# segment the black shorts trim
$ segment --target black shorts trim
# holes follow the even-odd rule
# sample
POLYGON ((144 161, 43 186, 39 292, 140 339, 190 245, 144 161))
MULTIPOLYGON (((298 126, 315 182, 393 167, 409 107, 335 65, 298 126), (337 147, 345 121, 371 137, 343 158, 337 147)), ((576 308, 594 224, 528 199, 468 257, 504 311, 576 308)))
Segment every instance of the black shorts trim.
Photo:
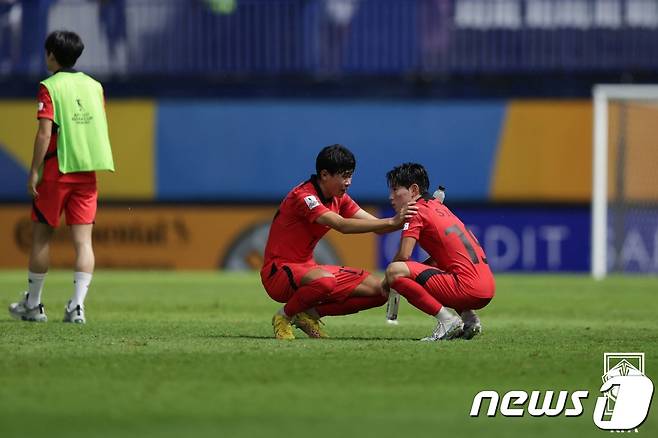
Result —
POLYGON ((32 205, 34 213, 37 218, 38 222, 45 224, 50 226, 50 225, 41 211, 37 208, 36 203, 34 200, 32 205))
POLYGON ((415 281, 421 285, 425 285, 425 284, 432 276, 437 275, 451 275, 448 273, 435 268, 431 268, 423 271, 415 278, 415 281))
POLYGON ((288 278, 290 284, 293 290, 297 290, 298 288, 294 280, 293 274, 290 268, 289 267, 284 265, 282 268, 286 274, 288 278))
POLYGON ((55 157, 57 157, 57 149, 55 149, 55 150, 48 153, 44 156, 44 161, 46 161, 55 157))

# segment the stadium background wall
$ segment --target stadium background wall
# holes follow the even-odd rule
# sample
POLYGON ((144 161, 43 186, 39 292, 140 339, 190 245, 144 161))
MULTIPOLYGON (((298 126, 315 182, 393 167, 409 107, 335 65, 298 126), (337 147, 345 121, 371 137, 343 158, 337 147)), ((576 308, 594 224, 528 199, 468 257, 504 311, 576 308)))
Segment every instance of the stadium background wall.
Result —
MULTIPOLYGON (((258 269, 262 264, 262 256, 271 220, 277 206, 211 205, 176 205, 143 203, 123 204, 102 205, 97 216, 94 234, 97 266, 101 268, 205 270, 217 269, 240 270, 258 269)), ((489 264, 495 272, 510 271, 586 271, 589 266, 589 210, 583 207, 491 206, 476 205, 455 207, 451 206, 485 247, 489 264)), ((320 263, 362 267, 371 271, 384 269, 394 256, 399 240, 399 232, 378 236, 373 234, 343 235, 331 230, 318 246, 315 256, 320 263)), ((4 204, 0 210, 0 239, 2 245, 0 268, 21 268, 26 265, 31 235, 30 204, 4 204)), ((645 251, 634 255, 627 265, 628 270, 652 270, 658 265, 652 234, 658 229, 658 219, 651 222, 651 230, 638 228, 645 251)), ((68 227, 60 226, 53 240, 51 259, 53 268, 69 267, 74 259, 68 227)), ((367 210, 378 216, 391 216, 391 208, 367 206, 367 210)), ((428 256, 417 250, 413 258, 423 260, 428 256)), ((637 238, 632 243, 637 246, 637 238)))
MULTIPOLYGON (((189 100, 113 99, 106 104, 118 172, 99 175, 102 207, 97 219, 96 240, 99 267, 194 269, 249 269, 259 266, 268 224, 284 193, 311 173, 318 148, 330 142, 343 142, 356 152, 358 163, 351 195, 378 215, 388 215, 384 172, 403 161, 420 161, 428 167, 433 185, 447 185, 449 201, 482 242, 494 271, 587 271, 589 264, 589 202, 591 179, 591 103, 586 100, 389 101, 368 100, 189 100)), ((35 103, 30 100, 2 100, 0 106, 0 230, 2 245, 0 267, 15 268, 25 267, 29 208, 24 190, 35 129, 35 103)), ((331 234, 316 255, 329 263, 362 266, 371 270, 384 268, 396 244, 395 236, 341 236, 331 234)), ((644 217, 632 221, 624 264, 629 271, 658 272, 658 219, 644 217)), ((69 266, 72 254, 62 228, 55 245, 53 266, 69 266)), ((651 172, 651 165, 633 165, 637 172, 651 172)), ((630 130, 629 136, 647 134, 630 130)))
MULTIPOLYGON (((290 187, 306 178, 312 172, 315 155, 320 147, 332 142, 343 143, 355 151, 358 161, 352 193, 361 202, 385 202, 385 172, 402 161, 419 161, 427 165, 433 183, 447 186, 452 200, 476 202, 502 201, 541 202, 589 202, 591 181, 591 103, 586 100, 387 101, 367 100, 155 100, 113 99, 106 103, 118 171, 115 175, 100 175, 101 192, 104 200, 189 201, 277 202, 290 187)), ((36 123, 34 102, 29 100, 1 100, 0 108, 0 201, 22 201, 36 123)))

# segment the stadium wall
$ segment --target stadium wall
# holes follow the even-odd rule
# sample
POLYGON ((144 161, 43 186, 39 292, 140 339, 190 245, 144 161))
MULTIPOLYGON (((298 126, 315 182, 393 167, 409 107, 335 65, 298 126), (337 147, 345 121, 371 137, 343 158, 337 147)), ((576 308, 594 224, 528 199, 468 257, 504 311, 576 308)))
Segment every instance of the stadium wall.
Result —
MULTIPOLYGON (((258 269, 262 264, 262 256, 275 206, 190 206, 154 204, 131 205, 106 205, 99 209, 94 230, 94 236, 97 266, 103 268, 156 269, 218 269, 241 270, 258 269)), ((553 209, 486 207, 457 208, 456 211, 480 240, 486 250, 489 263, 495 271, 585 271, 588 267, 589 231, 589 217, 587 209, 553 209)), ((317 248, 315 256, 319 263, 361 267, 371 270, 384 269, 395 253, 399 240, 399 232, 377 237, 373 234, 345 235, 331 231, 317 248)), ((31 227, 28 204, 4 205, 0 212, 0 239, 3 243, 3 250, 0 254, 0 268, 21 268, 26 265, 30 247, 31 227)), ((70 267, 74 258, 68 227, 59 227, 54 237, 51 261, 54 268, 70 267)), ((374 215, 391 216, 390 208, 367 207, 374 215)), ((418 251, 414 256, 419 260, 425 259, 426 255, 418 251)))
MULTIPOLYGON (((384 175, 393 166, 403 161, 419 161, 427 166, 434 185, 442 184, 448 187, 450 199, 473 202, 507 201, 518 202, 587 202, 590 196, 591 174, 591 104, 585 100, 561 101, 541 100, 425 101, 320 100, 108 100, 107 110, 117 167, 117 174, 100 176, 103 200, 203 201, 218 202, 278 202, 285 191, 312 173, 315 156, 320 147, 330 143, 345 143, 355 152, 358 161, 352 195, 363 202, 383 202, 386 195, 384 175)), ((0 200, 24 201, 24 180, 27 174, 36 124, 34 103, 28 100, 2 100, 0 106, 0 200)))
MULTIPOLYGON (((94 241, 97 267, 103 268, 205 270, 220 269, 241 270, 258 269, 262 264, 262 255, 272 217, 275 213, 277 206, 176 206, 160 204, 135 204, 131 205, 107 205, 99 209, 94 228, 94 241)), ((0 208, 0 239, 2 246, 0 253, 0 268, 24 268, 27 263, 31 239, 30 205, 18 204, 7 204, 0 208)), ((376 269, 377 247, 374 234, 344 235, 331 231, 318 246, 315 255, 320 263, 335 264, 376 269)), ((51 257, 51 266, 55 268, 70 267, 75 259, 68 228, 62 226, 57 229, 53 238, 51 257)), ((377 208, 364 206, 373 213, 378 214, 377 208)))
MULTIPOLYGON (((141 100, 127 99, 107 101, 106 108, 116 168, 120 170, 114 174, 99 173, 99 182, 105 199, 132 199, 151 200, 156 199, 155 185, 156 179, 154 161, 157 146, 154 135, 154 127, 156 123, 156 103, 151 100, 141 100)), ((37 126, 36 117, 36 102, 27 100, 0 100, 0 201, 15 201, 26 200, 25 182, 27 177, 32 155, 34 138, 37 126)))
MULTIPOLYGON (((98 268, 240 270, 257 269, 260 265, 270 223, 277 206, 149 204, 134 203, 130 204, 105 204, 100 208, 94 229, 96 260, 98 268)), ((589 208, 585 206, 462 205, 449 203, 450 207, 476 236, 486 252, 489 264, 494 272, 583 272, 589 270, 590 242, 590 221, 589 208)), ((394 255, 399 243, 399 232, 378 236, 372 234, 356 235, 342 235, 332 231, 318 245, 315 256, 320 263, 362 267, 372 271, 384 269, 394 255)), ((627 231, 621 244, 621 264, 626 272, 658 273, 658 219, 652 211, 635 211, 627 217, 627 231)), ((26 266, 31 237, 30 208, 25 204, 5 204, 0 210, 0 268, 22 268, 26 266)), ((70 267, 74 258, 67 227, 59 227, 55 234, 51 259, 53 267, 70 267)), ((390 208, 369 206, 368 210, 380 217, 392 215, 390 208)), ((427 255, 417 250, 413 257, 423 261, 427 255)))
MULTIPOLYGON (((379 101, 363 100, 114 100, 106 102, 118 172, 100 175, 102 201, 95 234, 99 267, 194 269, 250 269, 258 266, 268 226, 277 204, 289 188, 312 174, 314 159, 319 147, 331 142, 346 143, 356 152, 358 163, 351 195, 378 215, 388 215, 384 172, 403 161, 420 161, 428 166, 433 185, 447 185, 450 205, 479 238, 495 271, 587 271, 589 264, 589 202, 591 178, 591 105, 587 100, 379 101), (550 206, 536 207, 549 201, 550 206)), ((33 100, 0 100, 0 225, 1 242, 0 267, 20 268, 25 266, 29 241, 29 207, 24 190, 36 124, 33 100)), ((391 258, 398 236, 343 236, 331 234, 316 255, 325 262, 382 269, 391 258)), ((658 221, 645 217, 634 220, 623 257, 628 271, 658 272, 658 221)), ((69 266, 72 255, 63 227, 56 240, 53 262, 55 266, 69 266)), ((648 165, 638 171, 650 172, 648 165)))

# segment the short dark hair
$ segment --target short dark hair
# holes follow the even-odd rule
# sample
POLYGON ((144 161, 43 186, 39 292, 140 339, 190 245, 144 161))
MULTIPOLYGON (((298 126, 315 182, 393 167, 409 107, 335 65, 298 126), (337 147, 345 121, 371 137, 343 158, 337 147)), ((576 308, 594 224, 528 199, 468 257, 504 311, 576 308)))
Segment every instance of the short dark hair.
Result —
POLYGON ((62 30, 58 30, 49 34, 45 42, 45 49, 48 53, 52 53, 57 61, 62 67, 69 68, 74 66, 77 60, 84 50, 84 45, 80 37, 74 32, 62 30))
POLYGON ((318 176, 322 170, 327 170, 331 175, 347 173, 351 173, 354 171, 356 163, 353 153, 344 146, 340 144, 334 144, 323 148, 318 155, 316 159, 316 171, 318 176))
POLYGON ((429 187, 429 178, 426 170, 421 164, 415 163, 404 163, 394 168, 386 174, 387 181, 389 188, 394 189, 397 187, 403 187, 407 188, 411 187, 414 183, 418 185, 421 194, 426 193, 429 187))

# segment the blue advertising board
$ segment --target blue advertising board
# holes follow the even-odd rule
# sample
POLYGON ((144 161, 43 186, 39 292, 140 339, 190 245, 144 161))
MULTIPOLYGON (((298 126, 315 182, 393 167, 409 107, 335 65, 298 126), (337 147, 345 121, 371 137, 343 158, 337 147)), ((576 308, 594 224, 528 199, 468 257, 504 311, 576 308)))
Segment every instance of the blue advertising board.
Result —
POLYGON ((608 238, 607 263, 609 271, 619 271, 633 273, 658 273, 658 213, 655 207, 649 206, 643 208, 624 208, 618 212, 613 209, 609 209, 608 222, 608 238))
MULTIPOLYGON (((493 272, 513 271, 561 272, 581 272, 590 270, 590 212, 588 207, 526 207, 479 206, 475 207, 456 207, 451 209, 475 235, 484 249, 493 272)), ((395 255, 399 244, 400 232, 379 236, 378 265, 383 270, 395 255)), ((428 257, 417 245, 413 255, 414 259, 420 261, 428 257)), ((388 207, 381 211, 382 216, 390 216, 394 212, 388 207)))
POLYGON ((454 188, 451 192, 453 199, 480 201, 488 198, 498 140, 505 116, 506 102, 502 100, 430 102, 421 101, 295 100, 223 100, 219 101, 165 100, 159 102, 157 127, 156 188, 158 201, 185 200, 279 202, 288 191, 314 173, 316 156, 323 147, 335 143, 342 143, 352 150, 357 160, 354 182, 349 194, 360 202, 381 200, 386 192, 385 173, 398 164, 403 150, 405 161, 426 162, 429 174, 441 175, 441 183, 454 188))

